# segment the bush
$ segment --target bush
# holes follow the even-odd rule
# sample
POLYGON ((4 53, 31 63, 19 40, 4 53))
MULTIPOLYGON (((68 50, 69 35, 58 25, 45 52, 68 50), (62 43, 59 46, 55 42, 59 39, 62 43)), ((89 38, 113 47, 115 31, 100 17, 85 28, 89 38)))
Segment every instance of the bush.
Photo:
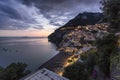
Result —
POLYGON ((85 67, 83 63, 76 62, 78 63, 75 63, 65 68, 65 70, 63 74, 63 76, 69 78, 71 80, 89 80, 89 77, 86 71, 85 72, 85 67))

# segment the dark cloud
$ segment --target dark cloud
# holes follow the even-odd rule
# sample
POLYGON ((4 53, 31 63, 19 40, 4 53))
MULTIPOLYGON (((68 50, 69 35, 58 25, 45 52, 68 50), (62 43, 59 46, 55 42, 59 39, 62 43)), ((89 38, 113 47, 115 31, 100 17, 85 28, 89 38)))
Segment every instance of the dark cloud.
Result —
MULTIPOLYGON (((29 3, 34 3, 36 7, 40 9, 40 11, 44 16, 45 17, 49 19, 52 18, 51 15, 56 15, 58 17, 65 16, 69 16, 68 17, 67 21, 72 18, 76 15, 80 13, 80 12, 89 11, 96 12, 100 11, 99 9, 100 5, 100 3, 99 5, 100 0, 28 0, 29 3), (66 15, 66 13, 70 13, 68 14, 66 15)), ((27 1, 25 0, 22 1, 26 1, 27 4, 27 1)), ((59 18, 58 20, 60 20, 59 18)))
POLYGON ((56 26, 54 27, 60 26, 64 24, 72 18, 74 17, 81 12, 87 11, 96 12, 100 11, 99 7, 100 7, 99 0, 0 0, 0 29, 10 29, 14 30, 19 29, 23 29, 32 28, 30 27, 37 29, 44 29, 47 25, 56 26))
POLYGON ((4 5, 0 4, 0 8, 1 16, 9 16, 9 18, 20 19, 21 19, 21 17, 19 13, 14 9, 6 5, 4 5), (3 11, 4 14, 2 14, 3 11))
POLYGON ((100 2, 100 0, 77 0, 79 4, 80 3, 88 5, 96 4, 100 2))
POLYGON ((41 26, 38 26, 38 25, 40 22, 39 18, 42 18, 40 12, 39 14, 39 9, 38 9, 34 6, 29 6, 29 7, 25 5, 23 5, 20 1, 14 0, 4 0, 6 1, 2 0, 4 1, 0 1, 0 29, 4 30, 8 30, 6 29, 11 30, 22 29, 26 29, 31 27, 36 28, 34 27, 38 27, 38 29, 41 29, 41 26))

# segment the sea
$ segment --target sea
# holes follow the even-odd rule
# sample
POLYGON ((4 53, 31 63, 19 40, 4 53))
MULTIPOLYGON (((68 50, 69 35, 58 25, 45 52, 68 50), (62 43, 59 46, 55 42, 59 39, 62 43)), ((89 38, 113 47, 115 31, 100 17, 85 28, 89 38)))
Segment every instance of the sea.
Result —
POLYGON ((25 63, 29 66, 26 68, 32 71, 34 71, 43 64, 52 58, 60 52, 56 50, 56 46, 48 41, 48 38, 42 37, 0 37, 0 66, 5 68, 6 67, 12 63, 23 62, 21 63, 25 63))

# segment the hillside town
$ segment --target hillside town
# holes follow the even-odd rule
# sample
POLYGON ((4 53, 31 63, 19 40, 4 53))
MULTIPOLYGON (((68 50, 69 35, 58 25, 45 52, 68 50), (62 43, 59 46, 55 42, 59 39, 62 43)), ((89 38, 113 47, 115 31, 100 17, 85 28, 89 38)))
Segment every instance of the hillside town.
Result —
MULTIPOLYGON (((99 39, 108 34, 107 30, 108 24, 104 23, 100 24, 96 24, 94 25, 80 26, 71 28, 74 29, 69 33, 63 36, 63 40, 60 44, 58 50, 68 54, 69 55, 70 55, 65 61, 63 66, 61 66, 57 69, 56 70, 55 72, 61 76, 62 76, 63 72, 64 72, 64 68, 78 61, 81 62, 82 62, 81 57, 80 59, 80 54, 87 52, 92 49, 96 49, 96 47, 95 43, 96 39, 99 39)), ((60 30, 66 30, 64 29, 66 28, 62 29, 60 30)))
POLYGON ((94 43, 97 38, 101 38, 105 35, 108 34, 107 29, 108 25, 104 23, 102 24, 91 25, 83 26, 79 26, 74 28, 70 33, 63 36, 63 40, 60 44, 59 46, 59 50, 63 50, 64 52, 68 52, 70 54, 74 52, 77 54, 78 53, 82 53, 87 51, 92 48, 95 48, 94 43))

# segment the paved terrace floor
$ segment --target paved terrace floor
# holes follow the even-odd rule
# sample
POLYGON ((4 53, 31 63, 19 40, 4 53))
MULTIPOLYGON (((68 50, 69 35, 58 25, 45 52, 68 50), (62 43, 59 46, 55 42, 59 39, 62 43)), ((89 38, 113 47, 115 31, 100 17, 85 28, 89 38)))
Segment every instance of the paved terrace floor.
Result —
POLYGON ((20 80, 70 80, 66 78, 58 75, 55 73, 45 68, 44 68, 40 70, 35 73, 34 73, 31 75, 23 79, 20 80))

